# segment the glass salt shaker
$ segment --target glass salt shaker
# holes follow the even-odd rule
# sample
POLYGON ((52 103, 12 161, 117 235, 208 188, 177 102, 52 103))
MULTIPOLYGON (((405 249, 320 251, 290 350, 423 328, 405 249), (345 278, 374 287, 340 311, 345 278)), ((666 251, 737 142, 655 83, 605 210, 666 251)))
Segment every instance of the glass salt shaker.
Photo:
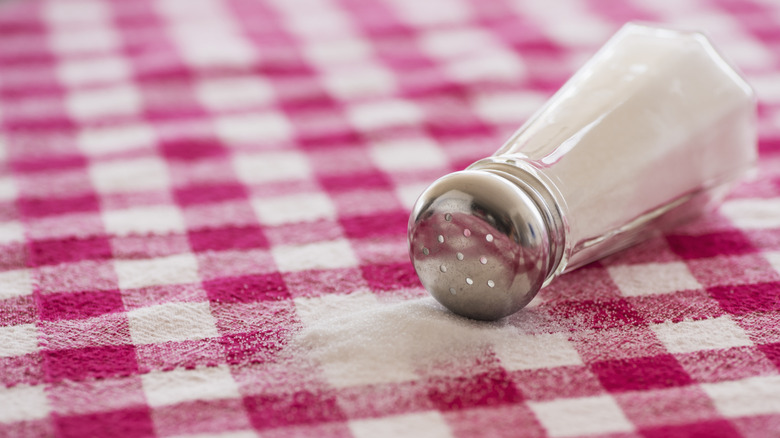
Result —
POLYGON ((701 34, 628 23, 492 156, 475 162, 465 170, 441 177, 421 194, 412 212, 408 230, 410 256, 423 285, 441 303, 455 313, 479 320, 493 320, 512 314, 528 304, 540 289, 559 275, 596 260, 707 210, 724 197, 731 185, 756 162, 756 102, 751 88, 701 34))

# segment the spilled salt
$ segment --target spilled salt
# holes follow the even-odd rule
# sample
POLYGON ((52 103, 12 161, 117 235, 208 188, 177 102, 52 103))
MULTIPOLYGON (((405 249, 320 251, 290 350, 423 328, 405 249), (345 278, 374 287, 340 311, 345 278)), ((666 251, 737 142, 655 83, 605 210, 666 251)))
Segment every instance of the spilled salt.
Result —
POLYGON ((297 306, 304 320, 304 326, 295 336, 291 345, 322 365, 327 380, 335 387, 414 380, 420 375, 430 373, 430 368, 439 365, 451 364, 460 360, 481 356, 492 337, 490 333, 507 329, 506 322, 487 323, 470 320, 452 314, 431 298, 422 298, 392 303, 380 303, 370 293, 362 296, 342 296, 327 303, 339 308, 331 313, 322 309, 322 302, 307 308, 306 304, 297 306))

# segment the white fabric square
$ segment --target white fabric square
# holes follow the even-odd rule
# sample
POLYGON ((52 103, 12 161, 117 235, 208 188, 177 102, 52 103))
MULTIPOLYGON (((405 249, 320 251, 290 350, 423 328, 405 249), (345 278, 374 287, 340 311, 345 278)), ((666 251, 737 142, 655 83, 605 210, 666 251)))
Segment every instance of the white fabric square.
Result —
POLYGON ((320 39, 328 40, 340 37, 355 37, 355 30, 352 20, 344 13, 330 6, 328 2, 318 1, 306 1, 299 3, 283 2, 275 2, 278 8, 285 11, 285 27, 294 33, 301 40, 311 41, 320 39))
POLYGON ((77 59, 61 62, 57 68, 57 74, 60 80, 67 85, 72 86, 77 86, 91 83, 102 82, 112 82, 124 80, 131 76, 131 69, 124 58, 117 56, 106 56, 98 58, 77 59))
POLYGON ((232 77, 228 78, 207 79, 200 81, 196 87, 196 93, 204 106, 216 111, 242 109, 266 105, 273 101, 274 97, 273 88, 266 82, 256 77, 232 77))
POLYGON ((35 324, 23 324, 0 327, 0 357, 7 357, 18 356, 38 351, 38 332, 35 324))
MULTIPOLYGON (((334 388, 342 388, 412 381, 419 378, 415 367, 428 362, 414 353, 415 345, 425 345, 424 341, 408 339, 409 327, 416 323, 404 324, 402 309, 378 301, 373 293, 358 292, 346 295, 327 295, 319 297, 295 299, 296 313, 302 321, 302 329, 296 333, 294 343, 305 351, 310 359, 318 363, 327 382, 334 388), (391 320, 407 330, 397 331, 395 325, 387 323, 391 320), (361 327, 361 321, 370 326, 361 327)), ((429 315, 415 314, 416 318, 424 318, 429 315)))
POLYGON ((567 335, 563 333, 545 333, 534 335, 519 334, 513 327, 511 330, 503 330, 500 336, 493 340, 493 348, 503 367, 509 371, 544 368, 574 365, 581 365, 582 361, 578 353, 569 341, 567 335))
POLYGON ((762 101, 769 103, 780 103, 780 74, 772 70, 768 70, 762 74, 756 74, 751 76, 751 84, 754 88, 757 95, 761 96, 762 101))
POLYGON ((414 104, 408 101, 391 99, 374 102, 355 104, 348 107, 348 115, 350 120, 353 125, 362 130, 366 131, 403 125, 413 125, 422 121, 424 117, 422 111, 414 104))
POLYGON ((51 409, 47 399, 44 385, 31 386, 25 385, 18 385, 13 387, 7 388, 0 386, 0 400, 2 400, 3 409, 0 409, 0 423, 9 423, 47 418, 51 409))
POLYGON ((727 417, 745 417, 766 414, 780 414, 780 375, 768 376, 752 377, 741 380, 702 384, 701 387, 713 401, 718 411, 727 417))
MULTIPOLYGON (((355 38, 347 38, 345 39, 320 41, 314 40, 305 46, 304 51, 305 55, 314 63, 325 68, 330 65, 342 65, 345 63, 356 63, 370 58, 372 51, 371 45, 362 40, 355 38)), ((315 18, 319 21, 320 16, 310 18, 315 18)))
POLYGON ((465 83, 485 81, 486 80, 503 80, 515 82, 525 75, 525 67, 521 60, 515 53, 508 51, 494 51, 490 53, 486 53, 455 60, 447 63, 445 68, 449 75, 455 79, 465 83))
POLYGON ((130 124, 124 125, 84 129, 78 133, 77 143, 81 151, 91 156, 96 156, 129 150, 142 149, 152 149, 156 139, 155 133, 150 126, 143 124, 130 124))
POLYGON ((82 120, 97 119, 114 116, 132 115, 138 113, 141 108, 141 97, 136 88, 127 85, 107 88, 97 88, 73 91, 68 94, 65 102, 69 114, 76 119, 82 120))
POLYGON ((193 369, 177 369, 170 371, 156 371, 141 376, 144 392, 149 405, 153 407, 175 404, 188 401, 209 400, 240 397, 239 389, 227 365, 212 367, 201 367, 193 369))
POLYGON ((385 438, 419 436, 429 438, 450 438, 454 436, 440 413, 435 411, 413 413, 388 417, 353 420, 348 423, 351 432, 357 438, 385 438))
POLYGON ((723 349, 753 345, 748 336, 729 316, 725 315, 717 318, 694 321, 685 321, 674 323, 669 321, 649 326, 670 353, 685 353, 713 349, 723 349))
MULTIPOLYGON (((13 179, 9 177, 4 178, 0 178, 0 201, 12 201, 16 199, 18 192, 15 184, 13 179)), ((0 160, 4 159, 0 155, 0 160)))
POLYGON ((275 261, 280 270, 284 272, 290 272, 319 269, 329 269, 353 267, 358 265, 357 259, 348 241, 344 240, 335 240, 296 246, 274 246, 271 251, 275 261))
POLYGON ((744 229, 767 229, 780 228, 780 199, 735 199, 725 202, 720 208, 720 212, 730 219, 737 227, 744 229))
POLYGON ((257 438, 259 437, 258 433, 253 430, 240 430, 238 431, 222 432, 206 433, 202 433, 182 435, 177 435, 176 438, 257 438))
POLYGON ((130 260, 114 259, 114 265, 118 278, 118 284, 121 289, 139 288, 149 286, 176 284, 196 283, 199 281, 197 261, 193 255, 187 253, 151 259, 130 260))
POLYGON ((11 221, 9 222, 0 222, 0 244, 3 244, 17 242, 22 242, 25 240, 24 233, 24 227, 20 222, 16 221, 11 221))
POLYGON ((136 344, 142 344, 161 343, 174 341, 197 340, 219 336, 208 302, 174 302, 142 308, 128 312, 129 327, 132 340, 136 344))
POLYGON ((305 179, 311 177, 313 173, 305 154, 295 151, 280 151, 249 154, 236 154, 233 158, 233 165, 239 178, 247 184, 258 184, 272 182, 305 179))
POLYGON ((335 217, 335 208, 327 195, 319 193, 305 193, 300 194, 268 198, 255 198, 251 200, 253 208, 261 223, 268 225, 280 225, 289 223, 310 222, 322 219, 330 219, 335 217))
POLYGON ((325 85, 332 94, 341 99, 352 99, 372 97, 388 96, 394 92, 397 85, 394 77, 392 73, 386 69, 375 67, 358 67, 348 70, 344 70, 332 71, 324 77, 325 85))
POLYGON ((398 9, 397 10, 404 20, 421 27, 426 27, 438 25, 457 24, 467 21, 473 20, 474 14, 468 3, 460 0, 429 0, 425 1, 413 0, 397 0, 389 4, 398 9))
POLYGON ((518 126, 541 108, 547 99, 547 96, 542 93, 534 92, 504 92, 500 93, 481 94, 476 97, 475 102, 475 109, 479 116, 488 122, 500 124, 506 124, 510 123, 518 126))
POLYGON ((63 55, 70 55, 94 52, 104 52, 113 50, 119 47, 119 39, 117 34, 112 28, 105 26, 95 26, 82 29, 70 27, 53 28, 49 36, 49 45, 53 51, 63 55))
POLYGON ((439 58, 452 58, 477 53, 484 51, 486 47, 496 47, 497 44, 494 38, 487 32, 481 29, 473 28, 446 28, 424 32, 420 38, 420 43, 423 49, 431 56, 439 58))
POLYGON ((90 0, 71 0, 66 2, 47 2, 42 4, 42 14, 45 19, 53 24, 71 24, 78 23, 83 24, 87 22, 102 22, 110 19, 110 14, 108 9, 108 5, 100 1, 90 0))
POLYGON ((422 193, 430 184, 429 180, 428 182, 424 182, 408 184, 398 185, 395 190, 395 192, 401 203, 407 210, 411 210, 413 207, 416 201, 422 193))
POLYGON ((156 8, 161 14, 179 18, 189 17, 192 18, 198 17, 199 18, 207 17, 212 18, 215 16, 223 16, 225 11, 221 1, 215 0, 161 0, 154 3, 156 8))
POLYGON ((168 189, 170 184, 167 166, 163 161, 157 158, 147 157, 149 158, 128 159, 98 162, 91 165, 89 169, 91 180, 97 190, 102 193, 135 192, 168 189))
POLYGON ((633 427, 613 398, 609 396, 588 397, 556 400, 545 402, 528 402, 529 406, 551 437, 557 437, 576 436, 594 434, 603 434, 632 431, 633 427))
POLYGON ((170 206, 144 206, 118 210, 109 210, 103 211, 102 216, 106 229, 110 233, 121 236, 133 234, 183 232, 185 228, 184 220, 178 208, 170 206))
POLYGON ((612 279, 617 285, 624 296, 644 296, 658 294, 666 294, 679 291, 701 289, 701 285, 696 280, 690 272, 686 264, 682 262, 673 262, 671 263, 656 263, 609 266, 608 271, 612 279))
POLYGON ((416 138, 411 139, 386 141, 372 145, 370 150, 373 162, 378 168, 390 172, 398 172, 442 168, 448 164, 446 156, 438 145, 429 139, 416 138))
POLYGON ((770 253, 766 253, 762 255, 767 259, 774 269, 780 273, 780 252, 774 252, 770 253))
POLYGON ((190 22, 183 21, 171 27, 171 32, 183 57, 187 63, 195 67, 206 67, 214 68, 218 67, 241 68, 251 67, 257 60, 256 47, 247 41, 235 28, 229 20, 218 21, 212 16, 208 21, 200 20, 194 20, 190 22))
POLYGON ((29 271, 23 269, 21 270, 13 270, 2 272, 0 272, 0 300, 18 296, 23 296, 32 294, 33 290, 32 280, 29 271))
POLYGON ((279 142, 277 141, 289 140, 292 136, 293 130, 287 119, 279 113, 265 113, 263 114, 252 114, 234 115, 218 117, 215 122, 217 135, 222 139, 229 143, 279 142))

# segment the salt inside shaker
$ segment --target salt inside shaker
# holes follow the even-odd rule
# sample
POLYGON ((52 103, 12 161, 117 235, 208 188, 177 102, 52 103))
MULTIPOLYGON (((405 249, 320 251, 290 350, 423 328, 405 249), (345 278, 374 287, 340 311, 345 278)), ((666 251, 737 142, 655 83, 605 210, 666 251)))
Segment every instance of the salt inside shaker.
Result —
POLYGON ((628 23, 493 155, 437 180, 422 193, 412 211, 408 231, 410 257, 423 286, 441 303, 455 313, 479 320, 494 320, 512 314, 528 304, 539 290, 559 275, 631 245, 660 230, 696 216, 721 201, 732 184, 756 162, 756 104, 752 90, 701 34, 628 23))

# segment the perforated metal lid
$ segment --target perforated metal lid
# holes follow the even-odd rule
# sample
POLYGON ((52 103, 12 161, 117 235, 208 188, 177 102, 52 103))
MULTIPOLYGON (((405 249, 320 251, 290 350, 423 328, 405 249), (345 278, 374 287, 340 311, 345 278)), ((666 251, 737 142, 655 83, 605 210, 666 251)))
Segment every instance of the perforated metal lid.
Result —
POLYGON ((420 280, 433 297, 456 314, 479 320, 495 320, 511 314, 525 306, 542 286, 551 270, 550 239, 548 227, 538 205, 528 192, 506 178, 485 170, 467 170, 448 175, 436 181, 421 194, 411 214, 408 231, 410 256, 420 280))

